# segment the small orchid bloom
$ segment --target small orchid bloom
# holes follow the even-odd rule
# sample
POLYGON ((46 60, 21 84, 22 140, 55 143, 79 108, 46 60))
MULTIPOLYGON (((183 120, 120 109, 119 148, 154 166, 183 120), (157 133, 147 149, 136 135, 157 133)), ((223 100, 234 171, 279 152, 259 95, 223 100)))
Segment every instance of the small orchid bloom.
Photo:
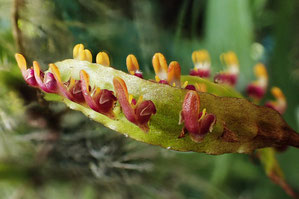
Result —
POLYGON ((190 84, 188 84, 188 80, 187 82, 186 80, 182 86, 182 88, 189 89, 187 90, 192 90, 200 92, 207 92, 207 89, 205 84, 203 83, 195 83, 194 85, 190 84))
POLYGON ((248 85, 246 90, 249 97, 253 98, 254 100, 258 101, 264 97, 268 84, 268 76, 267 71, 264 65, 260 63, 259 63, 255 65, 254 70, 255 75, 257 78, 257 80, 248 85))
POLYGON ((231 51, 229 51, 229 52, 221 54, 220 58, 223 63, 227 66, 227 69, 215 75, 214 80, 214 82, 222 84, 227 84, 231 86, 235 86, 236 85, 239 73, 239 64, 238 59, 235 53, 231 51))
POLYGON ((160 83, 167 84, 168 84, 167 80, 167 76, 168 68, 167 62, 163 54, 161 53, 155 53, 153 57, 152 62, 156 76, 155 77, 156 81, 160 83))
POLYGON ((58 90, 60 94, 72 101, 79 103, 80 103, 84 102, 84 98, 82 93, 81 84, 81 80, 76 80, 72 78, 70 78, 70 80, 64 83, 62 82, 60 74, 58 67, 54 64, 50 64, 50 68, 52 72, 57 83, 58 90))
POLYGON ((51 72, 47 72, 45 75, 40 69, 40 66, 38 62, 36 61, 33 62, 34 74, 35 78, 38 85, 42 90, 48 93, 56 93, 57 91, 57 83, 55 79, 53 74, 51 72))
POLYGON ((273 87, 271 90, 272 95, 277 99, 274 101, 270 101, 266 102, 265 106, 272 108, 277 111, 281 114, 283 114, 285 111, 287 107, 287 104, 286 99, 283 93, 280 88, 276 87, 273 87))
POLYGON ((96 57, 96 63, 99 64, 103 65, 104 66, 110 67, 110 60, 108 54, 105 52, 99 52, 96 57))
POLYGON ((27 65, 26 60, 23 55, 17 53, 15 56, 18 66, 20 69, 22 73, 22 75, 24 79, 28 84, 29 85, 33 87, 38 87, 38 85, 35 78, 34 74, 34 70, 32 68, 28 68, 27 70, 27 65))
POLYGON ((165 58, 163 54, 159 53, 155 53, 154 57, 153 55, 152 63, 156 74, 155 78, 157 82, 164 84, 168 84, 175 87, 181 87, 181 83, 180 79, 181 73, 181 68, 178 62, 176 61, 172 61, 167 67, 167 63, 165 58))
POLYGON ((87 49, 84 49, 84 45, 82 44, 78 44, 74 46, 73 51, 73 58, 79 60, 84 61, 88 61, 92 63, 92 56, 91 52, 87 49))
POLYGON ((195 76, 201 77, 204 78, 209 78, 210 76, 210 65, 211 67, 210 57, 208 51, 204 50, 197 50, 199 51, 194 51, 192 54, 192 60, 194 64, 194 69, 193 69, 190 71, 190 75, 195 76))
POLYGON ((127 56, 126 61, 126 65, 129 72, 129 73, 138 77, 143 78, 143 74, 142 73, 139 69, 139 65, 136 57, 132 54, 131 54, 127 56))
POLYGON ((143 131, 147 132, 149 129, 148 123, 150 119, 151 115, 155 114, 156 112, 156 108, 154 104, 151 100, 143 100, 142 97, 139 97, 138 101, 134 100, 132 96, 128 94, 128 91, 125 83, 124 80, 119 77, 114 77, 113 82, 114 88, 117 95, 118 100, 122 109, 122 111, 127 119, 131 122, 140 127, 143 131))
POLYGON ((216 116, 212 114, 207 114, 205 109, 204 108, 202 112, 200 112, 200 98, 197 92, 192 90, 189 90, 184 99, 184 101, 182 107, 180 123, 184 122, 184 127, 181 134, 178 138, 184 137, 186 133, 186 131, 190 133, 190 135, 191 139, 195 142, 200 142, 204 139, 205 135, 213 130, 213 126, 215 125, 216 121, 216 116))
POLYGON ((175 87, 181 87, 181 83, 180 79, 181 75, 181 68, 178 62, 176 61, 172 61, 169 65, 168 69, 167 78, 167 82, 171 85, 175 87))
POLYGON ((89 75, 83 70, 80 71, 81 86, 84 98, 88 106, 95 111, 107 116, 108 117, 112 119, 116 118, 115 117, 113 110, 116 100, 117 100, 112 91, 110 91, 106 89, 101 89, 97 87, 91 90, 90 92, 90 87, 89 82, 90 84, 89 75))

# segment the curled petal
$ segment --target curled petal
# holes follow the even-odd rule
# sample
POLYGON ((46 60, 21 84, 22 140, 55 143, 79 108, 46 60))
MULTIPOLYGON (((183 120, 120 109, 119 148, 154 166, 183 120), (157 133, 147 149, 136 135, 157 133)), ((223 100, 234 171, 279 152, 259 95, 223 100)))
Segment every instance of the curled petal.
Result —
POLYGON ((47 72, 49 73, 46 73, 44 80, 44 83, 46 87, 49 91, 49 92, 54 93, 57 91, 57 83, 54 76, 51 72, 47 72))
POLYGON ((203 136, 207 134, 207 133, 212 131, 213 129, 213 127, 216 121, 216 119, 215 115, 211 114, 206 114, 202 119, 200 122, 200 129, 199 134, 203 136))
POLYGON ((50 73, 50 72, 45 75, 44 74, 40 69, 40 66, 38 62, 34 60, 33 65, 35 78, 37 83, 42 90, 49 93, 55 93, 57 90, 57 84, 55 79, 52 73, 50 73))
POLYGON ((110 62, 108 54, 105 52, 99 52, 96 57, 96 63, 99 64, 103 65, 104 66, 108 66, 108 67, 110 66, 110 62))
POLYGON ((127 119, 131 122, 136 124, 137 122, 135 112, 130 102, 129 101, 129 97, 125 81, 118 77, 114 77, 113 82, 114 88, 119 102, 123 112, 127 119))
POLYGON ((20 69, 22 73, 22 75, 24 79, 29 85, 33 87, 37 87, 38 85, 35 78, 34 71, 32 68, 27 69, 27 65, 26 60, 23 55, 16 53, 15 56, 18 66, 20 69))
POLYGON ((25 77, 24 77, 26 82, 31 86, 34 87, 38 87, 38 85, 34 74, 34 70, 31 68, 30 68, 26 70, 25 73, 25 77))
POLYGON ((61 79, 60 73, 58 67, 54 64, 50 64, 49 67, 50 65, 50 70, 51 70, 57 83, 58 90, 60 94, 72 101, 76 102, 76 100, 72 94, 66 87, 63 83, 61 79))
POLYGON ((68 88, 76 102, 79 103, 83 102, 84 101, 84 97, 82 92, 81 81, 82 80, 73 80, 74 83, 72 84, 70 84, 69 88, 68 88))
POLYGON ((114 77, 113 82, 118 101, 119 101, 120 105, 125 116, 129 121, 140 127, 143 131, 147 132, 149 130, 148 123, 151 116, 151 115, 156 113, 156 109, 154 104, 152 101, 148 100, 142 101, 142 97, 139 98, 137 102, 133 99, 132 95, 128 95, 128 93, 127 88, 125 83, 122 79, 118 77, 114 77))
POLYGON ((89 75, 83 70, 81 71, 80 72, 81 86, 84 98, 88 106, 92 109, 98 112, 99 112, 99 110, 97 105, 92 98, 90 92, 90 88, 89 84, 90 80, 89 79, 89 75))
POLYGON ((95 91, 91 97, 89 82, 89 76, 83 69, 81 72, 80 70, 81 86, 84 98, 88 106, 95 111, 105 115, 113 119, 114 117, 113 109, 116 99, 116 97, 114 96, 112 91, 109 91, 105 89, 102 90, 98 88, 95 91))

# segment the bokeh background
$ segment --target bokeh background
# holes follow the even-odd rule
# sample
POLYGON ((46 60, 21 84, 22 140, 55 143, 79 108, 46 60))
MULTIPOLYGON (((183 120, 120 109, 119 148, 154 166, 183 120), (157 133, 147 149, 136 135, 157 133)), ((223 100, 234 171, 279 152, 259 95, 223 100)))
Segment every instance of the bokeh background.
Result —
MULTIPOLYGON (((276 0, 124 0, 63 0, 0 0, 0 198, 26 199, 45 198, 65 199, 72 198, 102 198, 106 199, 133 198, 237 198, 241 199, 262 198, 280 199, 289 198, 283 190, 268 179, 259 161, 252 156, 237 154, 229 154, 216 156, 194 153, 182 153, 163 149, 134 141, 108 129, 84 117, 81 113, 69 110, 63 104, 44 101, 40 91, 28 87, 23 80, 14 58, 14 53, 21 51, 30 62, 34 60, 41 62, 45 70, 48 63, 72 57, 72 47, 78 43, 82 43, 95 54, 100 51, 108 52, 115 68, 125 70, 125 59, 130 52, 136 55, 143 71, 149 77, 153 77, 151 58, 155 52, 162 52, 168 60, 176 60, 181 64, 183 73, 187 74, 193 66, 191 56, 193 50, 206 49, 210 52, 212 59, 212 73, 224 69, 218 57, 222 52, 233 50, 239 56, 241 75, 236 89, 243 93, 247 84, 254 79, 252 68, 259 60, 265 64, 269 72, 270 86, 279 86, 287 96, 288 108, 284 116, 289 125, 299 132, 299 1, 295 0, 282 1, 276 0)), ((287 181, 295 190, 299 190, 299 169, 298 149, 290 148, 286 151, 276 155, 285 174, 287 181)), ((268 91, 267 99, 273 98, 268 91)))

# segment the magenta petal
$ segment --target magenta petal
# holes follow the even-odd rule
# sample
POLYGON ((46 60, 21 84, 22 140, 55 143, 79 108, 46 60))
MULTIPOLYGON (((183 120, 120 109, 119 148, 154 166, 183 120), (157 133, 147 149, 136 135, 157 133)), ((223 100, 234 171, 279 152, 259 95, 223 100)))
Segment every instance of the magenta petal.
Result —
POLYGON ((219 73, 215 75, 214 80, 215 83, 226 84, 233 86, 237 83, 237 75, 226 73, 219 73))
POLYGON ((31 86, 33 87, 37 87, 38 85, 35 78, 34 71, 32 68, 29 68, 29 70, 28 68, 24 74, 25 81, 31 86))
POLYGON ((44 79, 44 83, 46 87, 49 91, 50 92, 52 93, 56 93, 57 91, 57 83, 55 79, 53 74, 50 72, 48 72, 45 77, 44 79))
POLYGON ((122 111, 127 119, 131 122, 135 124, 137 124, 136 116, 133 108, 131 104, 129 103, 127 95, 128 95, 126 85, 124 81, 120 78, 118 77, 114 77, 113 82, 114 88, 117 95, 118 101, 119 102, 122 109, 122 111))
POLYGON ((72 95, 76 102, 80 103, 84 101, 84 97, 82 92, 81 81, 82 80, 75 80, 75 85, 71 88, 69 88, 72 95))
POLYGON ((164 84, 168 84, 167 80, 160 80, 159 83, 164 84))
POLYGON ((187 85, 185 88, 185 89, 192 90, 196 91, 196 89, 194 85, 187 85))
POLYGON ((192 76, 197 76, 202 78, 206 78, 210 77, 210 70, 206 70, 198 69, 197 70, 191 69, 189 74, 192 76))
POLYGON ((85 101, 89 107, 95 111, 99 112, 99 108, 97 104, 96 104, 91 96, 89 91, 88 88, 89 90, 89 85, 86 85, 86 83, 83 79, 82 74, 79 75, 81 75, 81 79, 84 81, 81 81, 81 85, 83 96, 85 100, 85 101))
POLYGON ((112 111, 114 107, 115 101, 117 100, 112 91, 106 90, 108 89, 102 89, 98 95, 99 96, 93 96, 93 99, 98 106, 99 108, 99 112, 105 114, 112 114, 112 111))
POLYGON ((138 72, 136 71, 134 75, 138 77, 143 79, 143 75, 142 72, 138 72))
POLYGON ((148 100, 141 102, 136 108, 135 112, 137 117, 137 119, 140 124, 143 124, 148 123, 149 119, 150 119, 151 115, 156 113, 156 108, 153 102, 149 100, 148 100))
POLYGON ((248 95, 248 96, 259 99, 263 98, 263 97, 265 93, 265 89, 263 89, 263 88, 259 86, 254 84, 251 84, 247 87, 246 91, 248 95))
POLYGON ((216 121, 216 119, 215 115, 212 114, 208 114, 204 116, 200 122, 200 127, 199 134, 201 135, 205 135, 212 130, 213 127, 216 121))

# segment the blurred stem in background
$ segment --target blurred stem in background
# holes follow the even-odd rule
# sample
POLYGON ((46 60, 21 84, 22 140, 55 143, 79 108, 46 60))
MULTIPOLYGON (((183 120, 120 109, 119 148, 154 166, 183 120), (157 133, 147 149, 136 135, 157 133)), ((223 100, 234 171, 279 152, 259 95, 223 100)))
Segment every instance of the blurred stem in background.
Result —
POLYGON ((298 17, 299 17, 298 12, 299 6, 298 1, 294 0, 290 0, 285 2, 279 1, 275 1, 274 8, 276 13, 274 17, 275 23, 273 29, 273 38, 275 42, 273 53, 271 57, 270 63, 271 67, 269 71, 271 84, 280 87, 285 93, 288 103, 288 107, 285 116, 286 119, 291 126, 299 132, 299 121, 296 121, 296 109, 299 105, 299 75, 294 72, 299 69, 299 65, 297 60, 298 58, 298 44, 299 40, 298 17), (294 96, 294 91, 296 93, 294 96))

